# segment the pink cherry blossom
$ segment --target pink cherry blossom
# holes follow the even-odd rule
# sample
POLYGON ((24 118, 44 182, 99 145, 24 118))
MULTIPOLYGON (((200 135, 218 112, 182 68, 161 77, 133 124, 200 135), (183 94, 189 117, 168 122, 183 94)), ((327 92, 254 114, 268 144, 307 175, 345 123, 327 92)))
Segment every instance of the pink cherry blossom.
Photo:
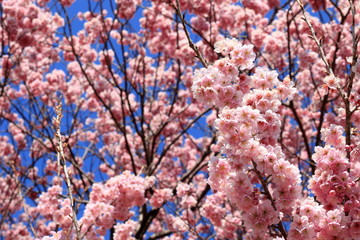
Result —
POLYGON ((227 239, 318 239, 358 239, 360 232, 360 107, 359 18, 360 1, 318 1, 192 0, 150 1, 110 0, 96 1, 0 0, 0 45, 1 67, 0 76, 0 238, 13 240, 56 239, 227 239))

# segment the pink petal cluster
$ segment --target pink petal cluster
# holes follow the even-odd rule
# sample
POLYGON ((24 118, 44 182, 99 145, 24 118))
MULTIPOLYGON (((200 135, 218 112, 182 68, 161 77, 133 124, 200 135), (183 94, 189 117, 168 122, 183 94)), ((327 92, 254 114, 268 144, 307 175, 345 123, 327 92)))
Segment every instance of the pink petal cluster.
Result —
MULTIPOLYGON (((130 218, 132 215, 129 210, 131 207, 143 205, 146 201, 145 194, 145 190, 152 181, 151 179, 145 179, 141 177, 132 175, 129 171, 124 171, 122 174, 111 178, 104 184, 99 184, 101 183, 94 184, 90 195, 90 200, 85 209, 84 215, 80 220, 82 227, 82 232, 85 233, 93 231, 93 227, 98 227, 95 232, 101 235, 105 235, 107 229, 110 229, 114 224, 116 220, 124 221, 130 218)), ((119 231, 118 235, 121 235, 119 231)))
POLYGON ((232 39, 225 39, 215 44, 215 51, 224 54, 226 57, 215 62, 213 66, 210 66, 206 69, 195 70, 195 72, 192 89, 195 98, 207 105, 215 105, 221 108, 227 106, 233 108, 240 105, 241 99, 245 93, 249 90, 248 86, 249 78, 243 75, 239 75, 239 70, 248 70, 253 68, 256 55, 253 51, 253 45, 243 45, 236 40, 232 39))
POLYGON ((313 156, 313 160, 317 163, 317 168, 313 177, 310 181, 310 185, 309 186, 316 196, 318 200, 328 208, 331 209, 336 208, 337 204, 343 203, 345 199, 353 194, 355 183, 353 179, 349 175, 348 168, 349 170, 350 165, 345 152, 328 146, 323 147, 315 147, 315 153, 313 156))
POLYGON ((118 5, 117 13, 118 11, 118 16, 121 18, 129 19, 132 18, 134 13, 135 13, 137 5, 140 5, 141 1, 139 0, 115 0, 117 7, 118 5))
POLYGON ((288 232, 288 237, 295 240, 308 239, 314 239, 316 235, 316 231, 320 230, 320 222, 325 214, 325 210, 318 203, 314 201, 314 199, 309 197, 309 198, 302 199, 296 202, 296 207, 294 208, 293 221, 291 224, 289 234, 288 232))
POLYGON ((340 79, 336 77, 333 75, 329 75, 325 77, 324 80, 323 80, 326 85, 331 89, 336 89, 340 87, 340 79))
POLYGON ((59 237, 63 234, 64 235, 71 235, 73 232, 72 227, 73 221, 71 217, 72 215, 72 209, 68 198, 63 199, 60 195, 62 194, 63 189, 58 185, 53 185, 52 187, 48 188, 47 192, 42 193, 39 197, 39 201, 37 207, 31 209, 31 217, 38 215, 42 216, 46 221, 54 221, 47 225, 38 226, 37 230, 38 234, 44 235, 49 234, 49 231, 56 229, 56 226, 61 228, 64 231, 57 233, 53 233, 54 236, 49 239, 62 239, 59 237))
POLYGON ((138 223, 137 222, 132 220, 129 220, 124 223, 117 223, 114 227, 115 230, 113 238, 115 240, 121 240, 125 239, 130 240, 134 240, 133 234, 134 234, 137 227, 138 227, 138 223))
POLYGON ((217 192, 207 198, 200 211, 200 213, 211 221, 215 228, 219 238, 227 238, 231 239, 235 237, 235 232, 240 230, 240 226, 241 218, 238 217, 239 212, 235 212, 232 214, 228 214, 229 210, 229 206, 223 203, 226 198, 225 193, 217 192))
POLYGON ((153 195, 152 196, 149 201, 152 207, 153 206, 154 208, 158 208, 162 206, 164 202, 165 202, 171 198, 173 194, 173 190, 169 188, 164 188, 166 189, 156 189, 153 195))
MULTIPOLYGON (((252 230, 248 233, 251 238, 264 234, 269 225, 281 223, 280 214, 290 214, 292 210, 292 205, 300 194, 300 176, 298 168, 285 159, 281 149, 277 144, 276 140, 280 133, 280 123, 278 111, 281 104, 281 100, 292 99, 295 89, 288 79, 281 83, 276 72, 263 68, 256 68, 255 73, 250 76, 250 81, 245 81, 247 91, 242 92, 237 104, 229 104, 223 99, 218 97, 220 93, 212 86, 222 83, 230 83, 233 88, 240 88, 241 83, 233 81, 234 76, 224 73, 222 62, 229 62, 240 68, 247 69, 253 68, 251 64, 235 57, 236 56, 244 56, 239 49, 244 46, 233 40, 225 40, 216 44, 217 51, 225 54, 230 54, 230 59, 217 60, 214 65, 205 70, 196 71, 192 89, 195 97, 201 102, 221 107, 220 113, 214 124, 218 131, 219 141, 222 146, 221 152, 227 157, 223 158, 213 158, 208 165, 210 174, 209 183, 213 189, 225 193, 232 203, 236 205, 238 209, 244 211, 242 218, 247 229, 252 230), (262 179, 271 176, 271 180, 267 183, 262 179), (210 95, 203 94, 207 89, 212 90, 210 95), (266 188, 265 194, 260 193, 260 188, 266 188)), ((247 52, 246 56, 254 56, 251 52, 252 48, 245 47, 247 52)), ((253 57, 248 61, 254 61, 253 57)), ((229 85, 222 85, 226 88, 229 85)))
POLYGON ((345 146, 345 136, 343 136, 344 130, 342 126, 331 124, 329 128, 324 128, 321 130, 322 136, 322 138, 327 144, 332 146, 338 149, 344 148, 345 146))

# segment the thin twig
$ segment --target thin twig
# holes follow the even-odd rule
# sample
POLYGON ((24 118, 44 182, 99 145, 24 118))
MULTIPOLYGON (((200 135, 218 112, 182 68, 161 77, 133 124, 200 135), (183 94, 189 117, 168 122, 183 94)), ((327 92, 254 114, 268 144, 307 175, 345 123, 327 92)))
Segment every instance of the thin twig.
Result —
MULTIPOLYGON (((347 84, 347 88, 345 101, 346 119, 345 129, 346 135, 346 143, 347 145, 351 145, 351 117, 353 113, 353 110, 351 110, 350 105, 351 91, 352 93, 354 79, 355 77, 355 73, 351 70, 349 76, 347 84)), ((356 11, 353 0, 349 0, 350 7, 351 13, 351 25, 352 47, 352 61, 350 70, 354 66, 358 60, 357 51, 359 41, 359 37, 356 32, 356 28, 355 19, 356 11)), ((348 159, 350 160, 350 151, 348 151, 347 154, 348 159)))
POLYGON ((298 3, 302 11, 304 18, 303 18, 307 24, 310 29, 311 33, 311 38, 314 40, 318 47, 320 54, 320 56, 326 67, 329 74, 333 76, 334 76, 334 74, 332 70, 330 65, 326 59, 326 58, 321 41, 319 39, 316 35, 315 31, 311 23, 307 17, 302 0, 297 0, 298 3))
POLYGON ((174 7, 178 16, 179 16, 183 26, 184 31, 186 35, 190 48, 192 48, 194 51, 197 57, 205 68, 207 68, 208 65, 202 56, 198 48, 192 41, 186 27, 186 23, 184 19, 184 17, 181 11, 180 6, 179 0, 176 0, 177 7, 174 7))
POLYGON ((61 102, 60 104, 56 106, 55 111, 56 109, 56 116, 54 119, 54 124, 56 131, 55 136, 57 140, 58 144, 57 151, 58 164, 62 167, 65 175, 65 181, 67 188, 68 192, 68 196, 70 200, 72 211, 72 216, 71 216, 76 232, 77 238, 75 239, 80 240, 81 238, 79 225, 78 223, 76 213, 76 208, 74 198, 72 194, 72 186, 71 184, 69 175, 66 164, 66 158, 64 152, 61 133, 60 132, 60 127, 62 116, 62 107, 61 102))

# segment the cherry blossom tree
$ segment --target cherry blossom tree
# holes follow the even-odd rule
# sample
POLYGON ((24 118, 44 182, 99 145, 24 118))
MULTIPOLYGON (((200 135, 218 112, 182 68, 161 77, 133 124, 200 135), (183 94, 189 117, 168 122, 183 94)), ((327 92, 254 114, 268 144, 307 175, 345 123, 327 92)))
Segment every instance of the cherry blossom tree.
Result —
POLYGON ((360 0, 264 0, 156 0, 150 1, 130 0, 0 0, 0 41, 1 51, 0 115, 0 239, 18 240, 96 239, 284 239, 295 240, 360 239, 360 79, 359 41, 360 37, 360 0))

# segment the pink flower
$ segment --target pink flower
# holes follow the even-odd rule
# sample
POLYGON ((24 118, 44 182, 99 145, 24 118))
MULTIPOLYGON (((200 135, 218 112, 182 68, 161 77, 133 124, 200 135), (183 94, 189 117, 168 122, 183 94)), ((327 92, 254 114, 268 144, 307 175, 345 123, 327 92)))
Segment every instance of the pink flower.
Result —
POLYGON ((331 123, 330 128, 322 129, 321 131, 322 135, 322 139, 328 144, 333 146, 337 148, 341 148, 341 147, 345 146, 345 137, 343 136, 344 130, 342 126, 332 124, 331 123))
POLYGON ((157 189, 153 195, 150 200, 150 204, 155 208, 157 208, 161 207, 164 202, 170 199, 173 194, 172 191, 172 189, 167 188, 165 189, 157 189))
POLYGON ((326 85, 330 88, 332 89, 336 89, 340 87, 339 82, 340 84, 340 79, 336 77, 333 75, 329 75, 327 76, 323 79, 323 80, 326 85))
POLYGON ((223 54, 225 56, 229 54, 236 46, 241 45, 237 39, 226 39, 219 41, 215 43, 215 52, 223 54))
POLYGON ((253 51, 253 45, 237 45, 230 53, 231 58, 231 62, 236 65, 239 66, 241 70, 249 69, 249 70, 253 68, 254 67, 254 63, 256 56, 256 55, 253 51))

